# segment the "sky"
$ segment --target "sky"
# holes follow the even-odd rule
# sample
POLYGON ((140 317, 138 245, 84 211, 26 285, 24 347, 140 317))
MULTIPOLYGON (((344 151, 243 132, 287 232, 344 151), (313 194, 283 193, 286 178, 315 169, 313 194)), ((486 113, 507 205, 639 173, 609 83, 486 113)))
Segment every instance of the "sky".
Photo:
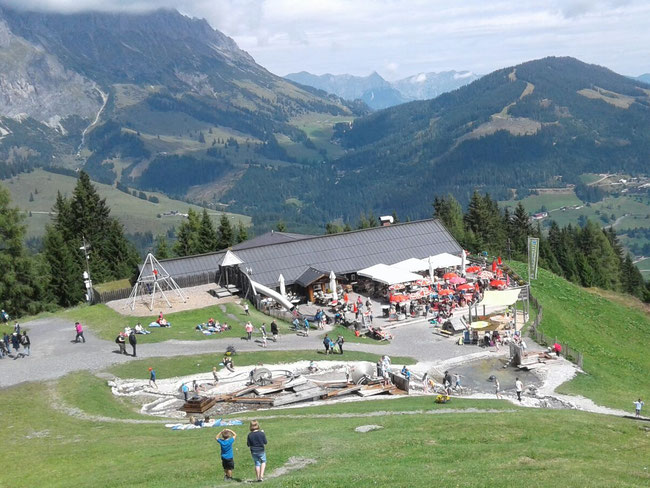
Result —
POLYGON ((390 81, 423 72, 451 70, 469 70, 479 74, 549 55, 572 56, 586 62, 602 65, 622 74, 637 75, 650 72, 650 1, 646 0, 455 0, 135 0, 0 0, 15 7, 66 12, 85 10, 139 11, 162 7, 175 8, 187 15, 207 19, 212 26, 230 36, 260 64, 278 75, 304 70, 317 74, 324 73, 366 75, 375 71, 390 81))

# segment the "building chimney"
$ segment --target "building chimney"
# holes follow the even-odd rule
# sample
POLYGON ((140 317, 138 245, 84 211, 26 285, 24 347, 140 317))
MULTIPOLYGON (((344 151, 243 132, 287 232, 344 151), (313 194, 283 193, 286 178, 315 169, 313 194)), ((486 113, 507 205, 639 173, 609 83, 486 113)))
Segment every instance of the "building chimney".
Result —
POLYGON ((394 221, 393 217, 391 216, 381 216, 379 219, 382 227, 386 226, 390 226, 394 221))

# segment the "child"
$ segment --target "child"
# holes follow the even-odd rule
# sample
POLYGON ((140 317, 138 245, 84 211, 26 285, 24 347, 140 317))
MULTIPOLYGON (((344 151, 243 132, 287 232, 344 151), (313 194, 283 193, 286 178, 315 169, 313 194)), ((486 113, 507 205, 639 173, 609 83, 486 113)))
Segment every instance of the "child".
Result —
POLYGON ((232 481, 232 474, 235 466, 234 463, 233 448, 232 448, 236 438, 236 434, 232 430, 224 429, 215 438, 220 445, 221 449, 221 454, 222 466, 224 470, 224 481, 232 481))
POLYGON ((156 382, 156 374, 155 370, 152 369, 154 368, 149 367, 148 370, 150 374, 149 382, 149 386, 155 386, 157 390, 158 388, 156 382))
POLYGON ((263 323, 260 328, 260 330, 262 337, 262 347, 265 348, 267 347, 267 336, 266 325, 263 323))

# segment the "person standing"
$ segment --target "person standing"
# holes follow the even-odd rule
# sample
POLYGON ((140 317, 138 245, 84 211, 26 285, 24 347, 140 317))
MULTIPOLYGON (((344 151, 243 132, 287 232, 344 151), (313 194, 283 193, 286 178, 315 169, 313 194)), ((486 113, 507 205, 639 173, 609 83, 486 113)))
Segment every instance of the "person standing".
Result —
POLYGON ((336 343, 338 345, 340 354, 343 355, 343 349, 344 339, 342 335, 338 335, 336 343))
POLYGON ((14 327, 14 332, 18 333, 19 334, 21 333, 21 329, 20 325, 16 320, 14 327))
POLYGON ((3 334, 3 339, 2 339, 5 345, 5 348, 8 355, 11 352, 10 339, 6 332, 4 333, 3 334))
POLYGON ((86 343, 83 331, 83 328, 80 322, 76 322, 75 325, 76 334, 75 341, 73 342, 78 343, 80 337, 83 341, 83 343, 86 343))
POLYGON ((181 390, 183 394, 184 398, 184 399, 187 403, 189 392, 189 387, 185 384, 187 383, 183 383, 181 387, 181 390))
POLYGON ((267 347, 267 338, 266 325, 263 323, 260 328, 260 330, 262 337, 262 347, 265 348, 267 347))
POLYGON ((132 329, 129 335, 129 342, 133 349, 133 353, 132 356, 135 357, 136 357, 136 350, 137 340, 134 329, 133 331, 132 329))
POLYGON ((31 343, 30 339, 27 334, 27 331, 24 331, 21 338, 21 344, 25 350, 25 354, 26 356, 30 356, 30 349, 31 343))
POLYGON ((500 384, 497 378, 495 377, 494 381, 495 387, 495 391, 496 397, 497 399, 501 399, 500 390, 500 384))
POLYGON ((644 403, 640 397, 635 403, 634 401, 635 407, 635 415, 636 417, 640 417, 641 410, 644 405, 644 403))
POLYGON ((149 381, 149 385, 150 387, 153 386, 157 389, 158 389, 158 387, 156 383, 156 373, 154 369, 150 367, 148 369, 150 376, 149 381))
POLYGON ((247 439, 247 445, 250 449, 255 466, 256 477, 258 482, 263 481, 265 468, 267 460, 266 458, 265 447, 267 440, 264 431, 260 430, 258 421, 254 420, 250 424, 250 432, 247 439))
POLYGON ((127 354, 125 345, 126 343, 125 339, 124 334, 123 332, 120 332, 116 338, 115 342, 118 344, 119 348, 119 353, 122 354, 127 354))
POLYGON ((271 328, 272 338, 274 342, 277 342, 278 336, 279 334, 277 322, 274 319, 271 323, 271 328))
POLYGON ((517 376, 515 383, 515 385, 517 397, 520 403, 522 400, 521 396, 523 389, 523 384, 519 378, 517 376))
POLYGON ((462 388, 461 381, 462 375, 458 374, 460 373, 455 373, 454 376, 455 384, 454 388, 455 388, 457 392, 462 392, 462 388))
POLYGON ((326 334, 323 340, 323 344, 325 349, 325 353, 327 356, 330 352, 330 340, 327 334, 326 334))
POLYGON ((250 312, 248 303, 244 303, 244 306, 243 306, 245 314, 248 315, 250 315, 250 312))
POLYGON ((562 348, 562 347, 559 343, 555 342, 553 346, 554 352, 555 352, 557 357, 559 358, 561 354, 562 348))
POLYGON ((15 354, 14 359, 18 358, 19 356, 20 341, 20 337, 18 333, 14 332, 11 337, 11 342, 14 349, 15 354))
POLYGON ((249 342, 252 338, 252 335, 253 327, 250 321, 245 324, 245 330, 247 335, 247 339, 249 342))
POLYGON ((231 481, 234 468, 235 468, 234 462, 233 447, 236 437, 236 433, 229 429, 224 429, 215 437, 221 448, 221 454, 222 466, 224 470, 224 481, 231 481))

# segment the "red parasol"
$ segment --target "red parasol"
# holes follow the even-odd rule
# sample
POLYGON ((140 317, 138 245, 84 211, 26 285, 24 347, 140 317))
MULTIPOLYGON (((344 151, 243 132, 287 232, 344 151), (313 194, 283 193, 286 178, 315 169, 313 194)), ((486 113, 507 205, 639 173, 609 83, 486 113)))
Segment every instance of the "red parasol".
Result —
POLYGON ((478 266, 471 266, 466 269, 467 274, 468 273, 477 273, 480 271, 480 267, 478 266))
POLYGON ((458 276, 457 274, 453 272, 450 272, 445 274, 444 273, 443 278, 444 280, 448 280, 450 279, 458 276))
POLYGON ((503 271, 501 269, 497 269, 496 273, 497 277, 502 278, 503 276, 503 271))
POLYGON ((496 261, 493 261, 492 264, 492 270, 493 274, 495 271, 496 273, 497 265, 496 261))
POLYGON ((490 286, 495 287, 495 288, 502 287, 506 285, 505 281, 501 280, 495 280, 497 279, 490 281, 490 286))
POLYGON ((457 287, 457 290, 463 291, 464 290, 473 290, 474 288, 474 286, 470 284, 462 284, 457 287))
POLYGON ((461 277, 455 276, 457 277, 453 277, 448 281, 452 284, 461 284, 466 283, 466 279, 461 277))
POLYGON ((451 290, 447 289, 442 289, 444 290, 441 290, 437 293, 441 296, 445 296, 452 295, 455 293, 451 290))
POLYGON ((502 260, 500 256, 498 256, 497 262, 500 267, 502 264, 502 260))

